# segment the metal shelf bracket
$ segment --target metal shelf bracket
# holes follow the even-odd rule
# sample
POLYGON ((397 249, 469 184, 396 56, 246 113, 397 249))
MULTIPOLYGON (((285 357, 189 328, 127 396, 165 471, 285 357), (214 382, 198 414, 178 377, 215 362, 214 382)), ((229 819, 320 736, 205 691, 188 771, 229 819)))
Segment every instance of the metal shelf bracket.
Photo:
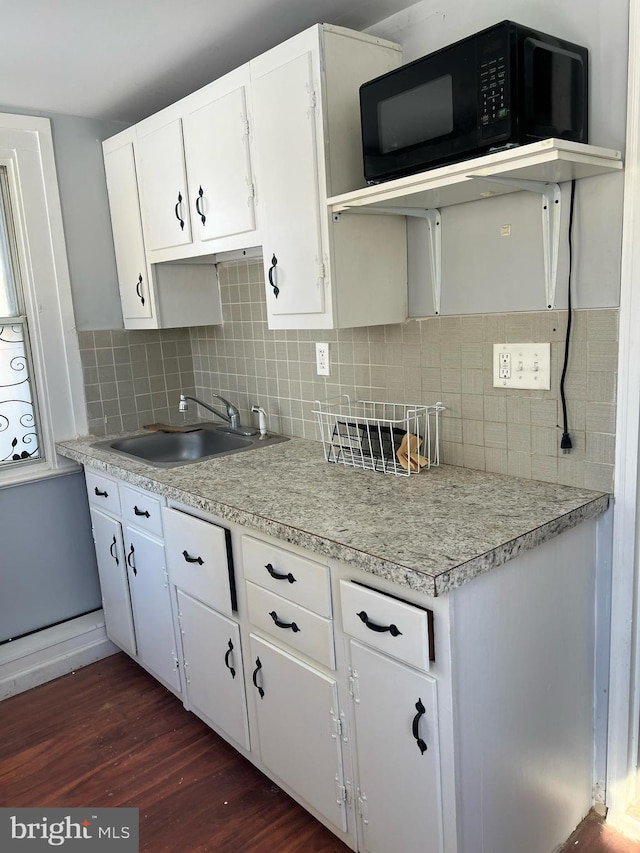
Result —
POLYGON ((492 183, 498 183, 525 191, 533 192, 541 195, 542 209, 543 244, 546 304, 548 309, 553 309, 555 305, 560 234, 561 206, 561 190, 559 184, 533 180, 510 178, 499 176, 468 175, 475 180, 485 180, 492 183))
MULTIPOLYGON (((426 221, 428 229, 429 255, 434 311, 436 315, 440 315, 441 284, 442 272, 441 255, 441 212, 438 208, 426 209, 403 207, 385 207, 377 206, 373 208, 361 208, 357 207, 349 208, 343 212, 353 213, 387 215, 403 215, 407 217, 420 218, 426 221)), ((341 213, 333 213, 333 221, 338 223, 341 213)))

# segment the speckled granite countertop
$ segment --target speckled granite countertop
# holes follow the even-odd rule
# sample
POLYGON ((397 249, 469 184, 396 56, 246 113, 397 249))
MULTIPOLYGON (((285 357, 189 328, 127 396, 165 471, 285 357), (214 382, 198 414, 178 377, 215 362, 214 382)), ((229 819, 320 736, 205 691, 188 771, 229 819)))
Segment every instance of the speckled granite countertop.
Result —
POLYGON ((156 468, 96 447, 105 438, 88 437, 59 443, 57 452, 82 464, 158 494, 301 547, 323 557, 335 559, 431 596, 442 594, 602 512, 608 507, 608 494, 449 466, 436 467, 411 477, 398 477, 325 463, 320 443, 297 439, 243 453, 169 469, 156 468))

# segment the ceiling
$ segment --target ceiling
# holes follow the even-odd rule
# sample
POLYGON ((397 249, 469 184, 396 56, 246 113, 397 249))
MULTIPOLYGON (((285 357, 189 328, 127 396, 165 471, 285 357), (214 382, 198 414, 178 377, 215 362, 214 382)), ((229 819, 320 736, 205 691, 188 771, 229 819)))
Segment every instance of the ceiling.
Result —
POLYGON ((164 107, 314 23, 324 21, 361 30, 411 5, 416 0, 16 0, 0 0, 1 25, 0 32, 0 102, 5 107, 45 111, 132 123, 164 107))

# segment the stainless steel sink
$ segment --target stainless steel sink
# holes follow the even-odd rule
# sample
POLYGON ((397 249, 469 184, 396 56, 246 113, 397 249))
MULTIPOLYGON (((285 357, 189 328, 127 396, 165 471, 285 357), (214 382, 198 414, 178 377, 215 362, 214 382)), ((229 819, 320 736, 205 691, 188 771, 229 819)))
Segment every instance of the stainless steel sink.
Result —
POLYGON ((156 432, 103 442, 98 446, 118 454, 132 457, 158 467, 174 467, 212 458, 267 446, 287 440, 286 436, 270 435, 262 439, 258 436, 244 436, 235 434, 211 424, 204 424, 196 430, 188 432, 156 432))

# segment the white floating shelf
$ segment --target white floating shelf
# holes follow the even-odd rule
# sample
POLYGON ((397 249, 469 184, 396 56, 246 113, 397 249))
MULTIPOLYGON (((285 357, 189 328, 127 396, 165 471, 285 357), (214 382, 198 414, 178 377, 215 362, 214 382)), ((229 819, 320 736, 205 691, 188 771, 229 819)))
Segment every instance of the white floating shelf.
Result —
POLYGON ((367 210, 399 208, 398 213, 405 213, 407 208, 424 209, 440 208, 471 201, 520 191, 522 187, 500 182, 492 182, 491 177, 542 182, 554 184, 622 170, 623 165, 620 151, 551 138, 534 143, 445 166, 379 184, 328 199, 329 210, 334 214, 357 208, 367 210))

